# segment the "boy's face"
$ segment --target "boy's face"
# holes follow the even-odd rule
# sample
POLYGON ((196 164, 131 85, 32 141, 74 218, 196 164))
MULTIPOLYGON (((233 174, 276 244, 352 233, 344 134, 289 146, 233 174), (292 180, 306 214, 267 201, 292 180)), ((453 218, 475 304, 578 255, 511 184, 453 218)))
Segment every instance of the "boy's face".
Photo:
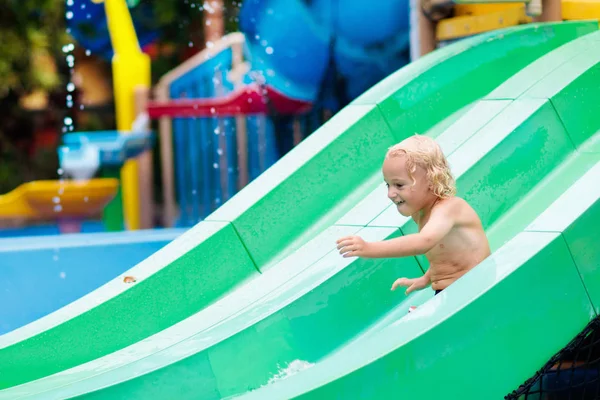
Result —
POLYGON ((388 198, 395 203, 399 212, 404 216, 411 216, 424 208, 433 195, 430 189, 425 170, 419 166, 416 167, 416 171, 413 172, 414 184, 406 166, 406 158, 402 156, 385 158, 382 169, 384 179, 388 187, 388 198))

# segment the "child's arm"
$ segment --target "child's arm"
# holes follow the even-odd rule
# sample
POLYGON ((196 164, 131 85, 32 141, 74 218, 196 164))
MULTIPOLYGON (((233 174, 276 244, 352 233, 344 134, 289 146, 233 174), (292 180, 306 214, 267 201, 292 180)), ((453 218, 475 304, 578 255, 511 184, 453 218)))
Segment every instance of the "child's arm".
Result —
POLYGON ((337 242, 337 247, 340 253, 345 257, 380 258, 390 258, 411 256, 424 254, 430 250, 448 234, 455 224, 455 220, 451 211, 448 203, 441 203, 432 210, 429 220, 419 233, 403 236, 388 240, 376 242, 365 242, 360 236, 350 236, 341 238, 337 242))

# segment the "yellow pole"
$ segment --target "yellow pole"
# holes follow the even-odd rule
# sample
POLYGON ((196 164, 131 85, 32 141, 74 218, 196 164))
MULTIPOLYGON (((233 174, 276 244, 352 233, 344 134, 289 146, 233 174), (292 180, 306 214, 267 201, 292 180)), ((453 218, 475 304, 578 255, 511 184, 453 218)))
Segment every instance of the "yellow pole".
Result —
MULTIPOLYGON (((114 55, 112 60, 113 80, 116 113, 117 129, 121 131, 129 131, 135 118, 134 92, 136 87, 143 86, 149 88, 151 83, 150 66, 150 57, 141 51, 131 17, 125 0, 92 0, 97 3, 104 1, 107 19, 114 55)), ((140 229, 140 203, 137 160, 128 160, 121 170, 121 176, 123 209, 126 229, 135 230, 140 229)))

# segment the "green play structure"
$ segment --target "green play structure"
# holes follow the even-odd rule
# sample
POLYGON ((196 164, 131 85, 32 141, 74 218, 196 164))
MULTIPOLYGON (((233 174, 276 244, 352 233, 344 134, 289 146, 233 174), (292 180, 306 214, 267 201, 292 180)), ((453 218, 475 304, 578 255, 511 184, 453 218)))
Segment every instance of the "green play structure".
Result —
POLYGON ((600 212, 600 34, 597 21, 526 25, 482 35, 447 46, 396 72, 353 102, 203 222, 125 274, 135 276, 138 282, 129 286, 119 278, 47 317, 0 337, 0 399, 312 399, 500 399, 523 383, 596 317, 600 306, 600 248, 596 242, 600 212), (344 259, 337 253, 335 239, 354 233, 372 241, 415 232, 417 226, 399 214, 387 198, 380 168, 386 148, 415 133, 429 134, 440 142, 456 176, 459 195, 469 201, 481 216, 494 252, 492 256, 434 299, 431 289, 406 297, 402 290, 390 292, 391 283, 400 276, 417 277, 429 267, 424 257, 380 260, 344 259), (406 313, 410 305, 419 305, 415 313, 406 313))

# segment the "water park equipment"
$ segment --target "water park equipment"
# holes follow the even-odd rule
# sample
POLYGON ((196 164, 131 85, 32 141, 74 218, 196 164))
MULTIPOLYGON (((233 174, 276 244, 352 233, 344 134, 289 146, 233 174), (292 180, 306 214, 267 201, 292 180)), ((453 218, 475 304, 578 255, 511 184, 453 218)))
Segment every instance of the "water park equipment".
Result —
POLYGON ((23 184, 9 193, 0 196, 0 219, 9 220, 56 220, 62 233, 79 231, 82 221, 101 212, 104 208, 117 193, 119 182, 115 179, 93 179, 91 180, 72 180, 34 181, 23 184))
MULTIPOLYGON (((120 170, 129 160, 134 159, 144 153, 151 151, 154 143, 152 132, 141 130, 137 132, 103 131, 97 132, 80 132, 63 135, 63 145, 58 149, 59 161, 61 168, 66 176, 78 179, 90 179, 101 169, 102 176, 117 178, 120 170)), ((118 191, 115 200, 104 211, 104 218, 105 228, 109 231, 121 230, 125 228, 121 198, 118 191)), ((139 214, 152 214, 152 207, 147 207, 145 211, 139 214)), ((145 193, 151 199, 152 193, 145 193)), ((153 203, 147 199, 145 203, 153 203)), ((151 216, 145 216, 151 220, 151 216)))
POLYGON ((600 196, 593 183, 599 180, 598 118, 593 105, 597 104, 600 57, 597 22, 568 22, 551 24, 531 24, 481 35, 447 46, 391 75, 354 101, 203 221, 127 272, 138 279, 134 286, 115 279, 92 293, 0 339, 0 398, 69 398, 86 395, 95 398, 273 398, 388 397, 461 398, 502 397, 515 389, 595 318, 598 308, 597 262, 599 255, 593 240, 600 196), (391 260, 342 259, 335 249, 335 238, 357 232, 369 241, 413 233, 417 227, 395 211, 386 198, 379 169, 386 148, 416 131, 438 139, 458 180, 459 194, 476 207, 490 240, 494 255, 435 298, 429 290, 407 297, 388 288, 397 275, 419 276, 428 268, 425 258, 391 260), (441 386, 422 389, 434 376, 441 386), (420 306, 407 316, 410 305, 420 306))

